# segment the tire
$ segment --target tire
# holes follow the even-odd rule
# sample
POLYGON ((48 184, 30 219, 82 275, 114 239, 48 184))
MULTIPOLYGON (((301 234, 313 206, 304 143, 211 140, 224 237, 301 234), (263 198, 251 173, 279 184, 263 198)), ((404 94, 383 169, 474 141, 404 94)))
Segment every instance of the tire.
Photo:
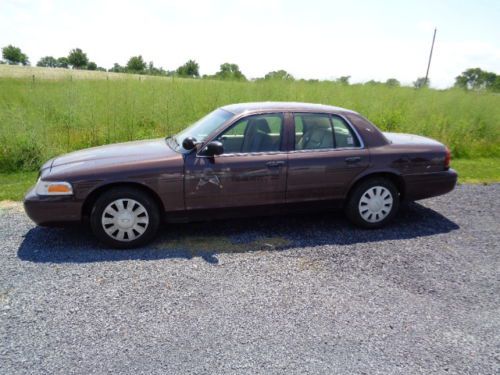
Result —
POLYGON ((400 199, 400 195, 398 190, 390 180, 383 178, 372 178, 362 182, 354 187, 349 196, 345 209, 346 214, 350 221, 358 226, 369 229, 382 227, 392 220, 399 210, 400 199))
POLYGON ((154 200, 146 193, 137 189, 125 187, 120 187, 106 191, 98 197, 92 209, 90 217, 90 222, 92 230, 96 237, 105 244, 114 248, 119 248, 123 249, 139 247, 148 243, 153 239, 158 229, 160 222, 160 211, 158 206, 154 200))

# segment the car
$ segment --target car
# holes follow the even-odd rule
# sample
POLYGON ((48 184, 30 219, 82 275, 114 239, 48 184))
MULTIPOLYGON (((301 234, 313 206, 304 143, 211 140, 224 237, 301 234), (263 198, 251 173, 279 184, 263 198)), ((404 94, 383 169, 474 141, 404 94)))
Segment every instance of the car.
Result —
POLYGON ((354 111, 327 105, 285 102, 260 102, 227 105, 213 111, 186 129, 171 137, 122 143, 86 149, 53 158, 41 167, 38 183, 25 195, 24 207, 30 218, 38 225, 49 226, 75 222, 90 223, 93 232, 104 244, 118 248, 130 248, 144 245, 153 239, 163 222, 185 222, 244 216, 277 214, 293 211, 342 209, 353 223, 364 228, 380 228, 395 217, 401 202, 418 200, 450 192, 456 186, 457 174, 450 166, 450 152, 447 147, 435 140, 416 135, 383 132, 365 118, 354 111))

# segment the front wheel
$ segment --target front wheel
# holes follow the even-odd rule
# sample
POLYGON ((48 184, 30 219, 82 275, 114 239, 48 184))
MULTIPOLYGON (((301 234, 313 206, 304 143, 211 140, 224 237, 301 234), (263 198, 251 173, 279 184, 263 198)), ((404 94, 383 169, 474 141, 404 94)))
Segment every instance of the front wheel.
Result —
POLYGON ((391 220, 396 214, 399 208, 399 192, 393 183, 389 180, 382 178, 374 178, 363 182, 354 188, 350 196, 346 205, 346 214, 353 223, 364 228, 378 228, 383 226, 391 220))
POLYGON ((117 248, 132 248, 144 245, 150 241, 154 236, 158 229, 160 221, 159 209, 153 199, 147 194, 139 190, 131 188, 119 188, 106 191, 96 201, 91 212, 90 221, 93 232, 101 241, 110 246, 117 248))

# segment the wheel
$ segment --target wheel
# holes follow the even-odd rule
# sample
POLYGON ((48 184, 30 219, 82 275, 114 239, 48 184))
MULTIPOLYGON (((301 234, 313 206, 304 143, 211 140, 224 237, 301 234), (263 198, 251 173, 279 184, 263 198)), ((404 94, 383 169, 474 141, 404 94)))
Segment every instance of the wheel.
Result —
POLYGON ((91 211, 90 220, 92 231, 103 243, 112 247, 119 248, 134 248, 145 244, 152 240, 158 229, 160 221, 160 215, 158 206, 152 198, 147 194, 137 189, 129 188, 116 188, 105 192, 97 199, 91 211))
POLYGON ((345 209, 347 217, 356 225, 366 228, 378 228, 383 226, 393 219, 399 208, 399 193, 396 187, 390 180, 382 178, 373 178, 356 185, 350 195, 345 209))

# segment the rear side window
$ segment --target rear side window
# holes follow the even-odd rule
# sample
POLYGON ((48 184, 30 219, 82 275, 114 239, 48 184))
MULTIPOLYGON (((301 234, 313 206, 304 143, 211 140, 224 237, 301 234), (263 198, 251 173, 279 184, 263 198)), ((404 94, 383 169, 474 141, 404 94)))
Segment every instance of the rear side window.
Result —
POLYGON ((333 132, 332 124, 330 120, 330 116, 326 114, 294 114, 295 130, 295 149, 298 150, 330 149, 334 147, 333 132))
POLYGON ((336 148, 341 148, 360 147, 360 143, 358 138, 349 125, 341 118, 336 116, 332 116, 332 121, 334 130, 335 144, 336 148))

